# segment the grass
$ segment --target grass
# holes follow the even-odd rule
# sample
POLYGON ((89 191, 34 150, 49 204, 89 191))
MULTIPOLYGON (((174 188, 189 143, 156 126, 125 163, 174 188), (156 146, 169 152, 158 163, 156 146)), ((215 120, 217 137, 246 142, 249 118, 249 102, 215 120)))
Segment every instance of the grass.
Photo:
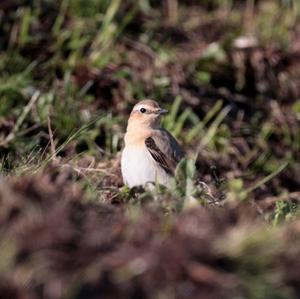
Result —
MULTIPOLYGON (((168 74, 167 64, 172 62, 173 52, 181 51, 180 47, 169 42, 166 49, 164 42, 158 43, 156 52, 164 51, 164 58, 155 52, 154 65, 149 66, 154 77, 151 90, 138 91, 145 84, 152 84, 143 81, 131 82, 134 69, 122 70, 122 66, 107 77, 111 86, 101 88, 101 69, 127 60, 126 55, 119 51, 123 46, 122 34, 140 12, 146 13, 152 5, 142 1, 134 5, 128 4, 130 8, 123 14, 120 1, 104 2, 99 5, 95 2, 90 10, 86 9, 80 1, 71 2, 63 1, 58 5, 50 3, 52 10, 48 21, 52 26, 47 37, 42 26, 44 7, 27 6, 21 7, 16 12, 10 11, 8 16, 2 20, 5 34, 2 39, 3 49, 1 57, 3 74, 0 90, 1 98, 1 113, 3 122, 10 118, 16 120, 12 127, 8 127, 9 133, 1 136, 1 145, 4 149, 2 167, 5 172, 13 171, 15 165, 21 164, 22 157, 35 152, 38 156, 42 150, 46 156, 49 144, 45 147, 48 132, 46 124, 49 114, 54 132, 55 144, 58 144, 57 154, 64 151, 71 140, 85 148, 85 154, 99 155, 99 145, 105 158, 113 157, 122 147, 122 131, 125 127, 126 115, 123 111, 133 103, 122 102, 120 98, 130 99, 135 97, 135 92, 139 97, 150 96, 166 102, 170 109, 170 113, 163 121, 163 125, 177 137, 188 151, 197 148, 191 155, 201 159, 201 152, 205 152, 206 157, 213 162, 218 157, 235 156, 243 174, 231 179, 236 182, 241 181, 241 186, 250 184, 245 191, 241 190, 244 197, 256 188, 264 186, 264 181, 276 175, 278 169, 289 161, 288 170, 298 167, 297 154, 299 147, 298 133, 299 129, 295 124, 292 128, 286 117, 290 107, 293 117, 298 117, 293 106, 285 107, 278 105, 276 99, 271 102, 271 114, 259 109, 262 101, 268 101, 267 97, 261 101, 258 94, 254 104, 254 115, 244 117, 250 112, 243 108, 237 111, 243 116, 242 127, 237 136, 233 135, 231 122, 236 123, 239 116, 235 116, 238 103, 228 101, 228 97, 222 98, 222 93, 217 95, 220 99, 215 102, 205 99, 204 107, 186 104, 187 99, 180 93, 176 95, 173 103, 167 103, 170 96, 170 83, 173 79, 168 74), (104 112, 103 105, 112 106, 107 101, 119 101, 112 114, 91 127, 86 137, 72 132, 80 132, 92 118, 104 112), (283 138, 283 147, 287 149, 285 156, 279 155, 270 148, 271 139, 283 138), (46 37, 51 45, 48 52, 41 48, 36 59, 32 60, 31 53, 46 37), (232 143, 238 138, 245 140, 246 152, 236 156, 235 147, 232 143), (76 78, 76 70, 82 68, 82 63, 87 63, 86 78, 76 78), (99 21, 92 22, 89 18, 93 11, 98 11, 99 21), (37 79, 47 68, 47 74, 44 81, 37 79), (167 73, 159 77, 155 73, 160 69, 167 73), (281 128, 275 128, 272 124, 279 121, 281 128), (109 92, 108 98, 102 97, 101 92, 109 92), (262 121, 261 130, 257 131, 258 123, 262 121), (121 78, 125 81, 122 84, 115 78, 121 78), (97 129, 105 133, 97 136, 97 129), (56 72, 62 73, 57 81, 56 72), (254 182, 250 177, 258 177, 254 182), (33 35, 33 30, 37 30, 37 34, 33 35), (66 15, 70 21, 65 22, 66 15), (154 67, 156 62, 160 68, 154 67), (29 135, 37 132, 36 136, 29 135), (96 93, 98 87, 100 94, 96 93)), ((209 44, 203 54, 194 59, 200 67, 200 76, 198 69, 192 69, 191 77, 200 78, 206 71, 205 80, 195 80, 195 87, 204 89, 211 84, 215 70, 221 64, 227 63, 228 53, 223 52, 220 62, 213 52, 209 54, 213 44, 209 44), (208 69, 204 71, 203 66, 208 64, 208 69)), ((290 27, 297 22, 297 6, 294 2, 282 3, 286 18, 290 17, 288 27, 282 23, 283 36, 287 39, 291 39, 290 27)), ((279 31, 269 27, 270 22, 265 15, 267 6, 276 11, 278 4, 259 4, 255 9, 257 21, 251 21, 254 26, 261 26, 273 32, 279 31)), ((235 14, 241 11, 230 2, 222 4, 216 3, 211 18, 219 12, 218 5, 225 6, 231 10, 230 17, 225 26, 235 24, 235 14)), ((155 37, 158 29, 145 22, 146 30, 139 38, 145 39, 146 35, 155 37)), ((268 39, 263 31, 254 33, 266 43, 268 39)), ((269 33, 272 43, 280 42, 278 38, 269 33)), ((139 55, 139 50, 133 51, 129 48, 128 55, 139 55)), ((286 188, 278 186, 276 193, 286 192, 286 188)), ((214 43, 223 51, 222 40, 214 43)), ((152 41, 142 46, 150 49, 152 41)), ((190 61, 181 68, 190 68, 190 61)), ((44 161, 50 161, 52 156, 48 156, 44 161)), ((129 39, 132 32, 128 29, 129 39)))
MULTIPOLYGON (((211 298, 299 298, 298 277, 293 276, 297 263, 300 246, 296 240, 299 211, 300 128, 299 123, 299 68, 296 37, 299 32, 300 7, 297 1, 206 1, 199 2, 171 0, 167 6, 155 1, 98 1, 64 1, 14 2, 4 4, 0 19, 0 156, 1 187, 0 234, 7 243, 1 242, 0 255, 6 261, 0 268, 12 290, 44 298, 38 291, 40 285, 51 299, 53 285, 47 282, 47 277, 56 277, 67 289, 64 295, 70 298, 86 298, 85 290, 78 277, 82 277, 89 291, 99 294, 94 283, 97 279, 121 292, 111 297, 161 298, 184 298, 184 291, 189 298, 206 297, 205 289, 216 286, 211 298), (122 182, 119 162, 128 115, 136 101, 146 97, 153 98, 170 111, 161 122, 178 140, 186 152, 186 158, 179 164, 171 188, 156 185, 154 189, 127 189, 122 182), (62 245, 57 250, 64 256, 69 248, 71 262, 63 267, 63 273, 79 259, 72 250, 77 247, 84 260, 68 283, 46 266, 44 275, 36 276, 43 262, 47 265, 52 259, 33 246, 42 244, 44 236, 62 245), (143 254, 153 253, 171 278, 160 277, 162 285, 144 269, 140 254, 136 250, 137 244, 147 244, 140 247, 143 254), (24 242, 13 226, 14 221, 20 222, 26 240, 33 239, 35 224, 43 231, 39 242, 24 242), (26 252, 34 257, 29 271, 22 263, 22 255, 27 262, 26 252), (117 255, 122 263, 117 266, 111 262, 110 252, 117 255), (170 265, 162 249, 170 243, 170 265), (33 286, 25 290, 18 273, 33 286), (96 253, 99 245, 105 258, 105 265, 96 253), (147 274, 151 276, 152 288, 145 283, 147 274), (242 39, 248 46, 240 46, 237 41, 242 39), (175 263, 180 269, 170 270, 175 263), (108 216, 108 222, 98 223, 108 216), (201 250, 208 246, 204 255, 201 250), (291 260, 296 266, 289 267, 291 260)), ((43 245, 52 253, 51 242, 43 245)), ((149 258, 153 269, 157 269, 156 262, 149 258)), ((54 269, 61 263, 54 261, 54 269)))

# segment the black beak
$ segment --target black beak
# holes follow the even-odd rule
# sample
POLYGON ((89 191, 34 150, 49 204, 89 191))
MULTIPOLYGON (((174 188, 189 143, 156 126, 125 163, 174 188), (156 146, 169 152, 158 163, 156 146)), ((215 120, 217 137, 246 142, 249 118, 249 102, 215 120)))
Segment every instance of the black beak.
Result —
POLYGON ((162 115, 167 113, 168 111, 168 110, 160 108, 159 108, 157 112, 158 114, 162 115))

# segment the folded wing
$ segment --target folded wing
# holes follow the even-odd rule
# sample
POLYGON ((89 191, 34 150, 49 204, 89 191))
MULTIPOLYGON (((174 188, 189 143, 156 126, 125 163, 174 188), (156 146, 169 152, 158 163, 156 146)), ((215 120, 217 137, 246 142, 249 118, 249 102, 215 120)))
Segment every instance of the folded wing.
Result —
POLYGON ((150 137, 146 138, 145 144, 149 152, 153 158, 158 164, 162 168, 170 175, 174 175, 175 170, 177 165, 179 161, 183 158, 184 154, 177 142, 171 134, 166 131, 162 129, 163 130, 158 130, 150 137))

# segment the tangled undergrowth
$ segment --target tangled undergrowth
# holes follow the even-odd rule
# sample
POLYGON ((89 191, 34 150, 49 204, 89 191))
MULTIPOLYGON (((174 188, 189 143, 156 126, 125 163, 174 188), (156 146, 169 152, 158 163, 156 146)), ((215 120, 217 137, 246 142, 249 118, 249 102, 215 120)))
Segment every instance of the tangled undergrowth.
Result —
POLYGON ((300 9, 298 1, 226 1, 138 0, 86 1, 33 1, 5 0, 0 2, 0 273, 0 298, 48 298, 207 298, 295 299, 300 297, 299 265, 300 255, 299 233, 300 167, 300 9), (159 186, 150 190, 139 188, 129 190, 123 186, 120 170, 120 154, 128 115, 136 100, 152 97, 170 111, 162 123, 179 141, 188 155, 177 168, 175 180, 170 188, 159 186))

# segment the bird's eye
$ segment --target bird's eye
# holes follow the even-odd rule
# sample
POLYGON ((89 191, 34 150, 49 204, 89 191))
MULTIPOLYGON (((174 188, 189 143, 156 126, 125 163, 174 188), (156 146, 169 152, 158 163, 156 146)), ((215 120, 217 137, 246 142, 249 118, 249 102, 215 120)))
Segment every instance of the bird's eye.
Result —
POLYGON ((145 108, 141 108, 140 111, 141 113, 145 113, 146 111, 146 109, 145 108))

